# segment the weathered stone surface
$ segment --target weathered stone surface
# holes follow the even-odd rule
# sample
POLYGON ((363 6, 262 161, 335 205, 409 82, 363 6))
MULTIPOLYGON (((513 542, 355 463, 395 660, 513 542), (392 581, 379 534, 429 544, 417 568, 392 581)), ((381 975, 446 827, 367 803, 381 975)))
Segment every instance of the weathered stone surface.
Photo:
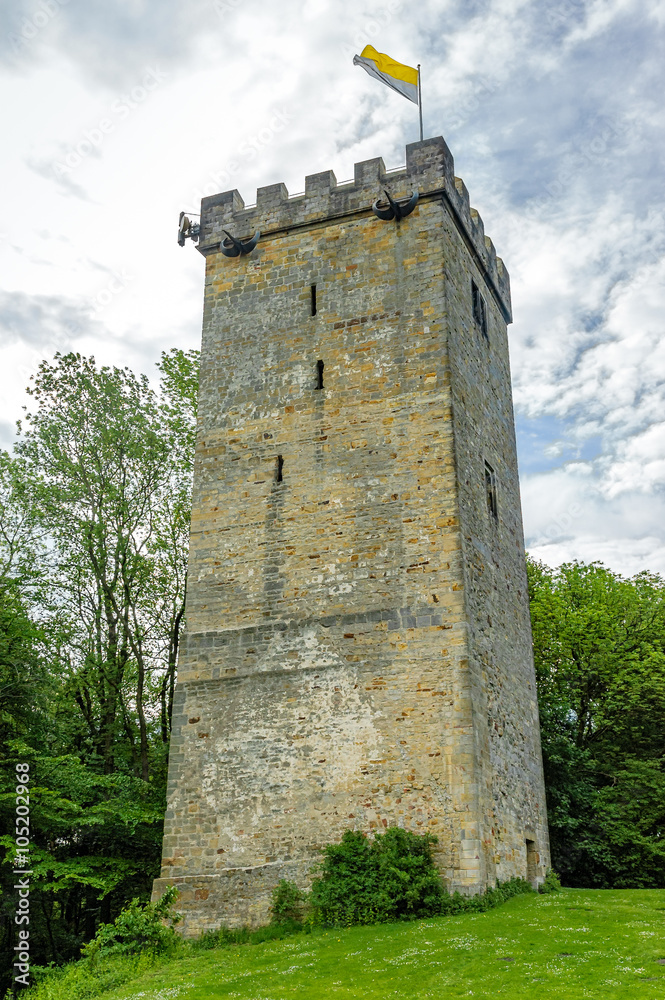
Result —
POLYGON ((256 208, 246 209, 236 191, 203 200, 201 248, 207 258, 198 435, 188 584, 187 633, 180 658, 171 754, 162 875, 154 893, 174 881, 182 887, 186 932, 265 919, 272 887, 283 876, 305 885, 319 848, 351 828, 372 832, 394 824, 439 835, 437 862, 448 887, 471 893, 501 878, 527 874, 527 840, 531 842, 529 876, 541 879, 549 860, 505 321, 510 319, 509 279, 468 200, 442 138, 408 146, 406 171, 386 173, 380 159, 356 165, 354 184, 338 186, 330 172, 307 177, 305 195, 290 200, 282 184, 259 189, 256 208), (376 220, 370 208, 385 186, 398 198, 420 190, 419 206, 401 224, 376 220), (251 256, 229 259, 218 253, 222 227, 243 238, 260 228, 263 236, 251 256), (485 337, 472 313, 472 280, 485 298, 489 328, 485 337), (496 474, 498 518, 487 508, 485 462, 496 474), (317 361, 323 361, 323 389, 317 389, 317 361), (316 285, 317 313, 311 316, 311 285, 316 285))

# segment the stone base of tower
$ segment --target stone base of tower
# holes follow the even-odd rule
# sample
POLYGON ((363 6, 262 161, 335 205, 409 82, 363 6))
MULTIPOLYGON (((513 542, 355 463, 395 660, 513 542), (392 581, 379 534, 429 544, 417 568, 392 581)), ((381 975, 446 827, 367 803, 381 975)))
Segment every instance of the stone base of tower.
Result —
POLYGON ((175 909, 184 917, 177 928, 184 938, 196 938, 207 931, 216 930, 222 926, 232 928, 261 926, 269 923, 272 892, 282 878, 294 882, 304 889, 308 888, 311 881, 309 874, 313 865, 313 860, 277 862, 251 867, 223 869, 215 874, 182 876, 154 879, 152 901, 158 900, 168 886, 175 885, 180 893, 175 909))
MULTIPOLYGON (((179 893, 176 908, 183 918, 177 928, 184 938, 196 938, 208 931, 218 930, 221 926, 232 928, 265 926, 271 920, 270 908, 273 890, 282 879, 294 882, 303 890, 310 889, 313 869, 319 857, 237 868, 223 869, 213 874, 176 876, 154 879, 152 901, 158 901, 168 886, 177 886, 179 893)), ((461 845, 459 870, 447 873, 444 882, 448 891, 472 895, 494 886, 494 879, 483 880, 480 875, 477 849, 471 840, 461 845)), ((548 859, 536 850, 536 835, 532 833, 533 839, 525 842, 533 847, 530 852, 515 851, 511 863, 502 865, 497 875, 504 881, 514 877, 527 878, 535 889, 544 880, 548 859)))

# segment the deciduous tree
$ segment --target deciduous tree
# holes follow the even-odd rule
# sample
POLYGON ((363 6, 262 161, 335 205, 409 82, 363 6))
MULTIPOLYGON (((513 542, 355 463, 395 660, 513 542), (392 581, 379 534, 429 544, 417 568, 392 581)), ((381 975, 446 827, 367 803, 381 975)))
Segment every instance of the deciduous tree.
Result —
MULTIPOLYGON (((16 760, 31 764, 32 962, 59 961, 76 955, 82 942, 94 935, 98 921, 112 919, 137 893, 145 899, 159 867, 170 720, 178 648, 183 628, 198 360, 198 352, 173 351, 162 357, 160 391, 127 369, 98 366, 93 359, 71 354, 42 363, 29 389, 33 405, 22 423, 14 457, 0 454, 0 736, 4 743, 0 774, 0 820, 6 833, 0 841, 4 850, 3 883, 11 890, 12 825, 16 760)), ((11 954, 11 891, 4 895, 3 950, 11 954)))
POLYGON ((665 886, 665 583, 657 576, 644 572, 628 581, 599 564, 570 563, 554 571, 541 564, 529 562, 529 584, 553 863, 570 885, 614 887, 665 886))

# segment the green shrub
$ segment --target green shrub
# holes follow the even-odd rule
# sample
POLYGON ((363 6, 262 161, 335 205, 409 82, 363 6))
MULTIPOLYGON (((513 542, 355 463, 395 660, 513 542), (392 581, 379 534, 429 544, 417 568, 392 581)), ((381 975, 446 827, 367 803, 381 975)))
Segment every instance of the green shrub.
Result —
POLYGON ((154 956, 171 952, 178 944, 179 940, 174 928, 181 918, 180 914, 172 913, 179 892, 175 886, 168 886, 158 902, 141 905, 137 897, 123 910, 112 924, 101 924, 95 937, 82 948, 82 954, 94 963, 99 955, 148 953, 154 956))
POLYGON ((545 894, 553 892, 557 892, 561 890, 561 883, 558 874, 552 869, 548 869, 545 878, 544 882, 540 885, 538 890, 541 894, 545 894))
POLYGON ((420 835, 397 828, 389 828, 385 834, 378 834, 372 842, 363 833, 346 831, 340 844, 326 846, 324 857, 312 886, 310 922, 326 925, 368 924, 468 912, 481 912, 498 905, 515 895, 532 891, 530 884, 523 879, 513 879, 477 895, 465 896, 456 891, 452 896, 444 889, 431 852, 438 839, 429 833, 420 835))
POLYGON ((289 922, 302 923, 308 897, 307 893, 303 892, 294 882, 282 879, 272 891, 271 922, 278 924, 289 922))
POLYGON ((319 867, 321 873, 313 882, 311 896, 312 916, 316 923, 344 925, 365 924, 428 916, 441 912, 444 890, 432 857, 432 848, 437 839, 430 834, 419 835, 394 827, 370 841, 360 832, 346 831, 340 844, 326 846, 323 861, 319 867))
MULTIPOLYGON (((182 945, 173 928, 181 917, 173 911, 178 892, 171 886, 158 902, 141 907, 135 899, 112 924, 101 925, 95 938, 82 949, 85 959, 60 968, 34 969, 35 983, 26 996, 31 1000, 87 1000, 130 981, 146 969, 164 961, 156 957, 177 950, 178 957, 210 949, 277 940, 299 932, 311 932, 316 925, 364 924, 481 911, 497 906, 516 894, 532 892, 529 882, 516 878, 473 897, 446 893, 431 855, 436 838, 428 834, 418 835, 394 827, 370 841, 361 833, 346 831, 340 844, 327 846, 310 894, 303 892, 294 883, 282 880, 273 892, 272 923, 255 929, 222 927, 205 933, 197 940, 182 945), (310 908, 303 925, 302 917, 306 907, 310 908)), ((552 891, 557 877, 551 870, 545 879, 546 891, 552 891)))

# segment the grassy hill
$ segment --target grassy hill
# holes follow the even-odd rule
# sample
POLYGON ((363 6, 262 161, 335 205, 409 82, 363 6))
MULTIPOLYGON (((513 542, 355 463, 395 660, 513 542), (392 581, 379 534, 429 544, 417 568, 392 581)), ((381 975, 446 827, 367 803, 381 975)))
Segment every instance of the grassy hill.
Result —
POLYGON ((194 953, 186 947, 178 957, 149 966, 144 958, 131 969, 127 959, 100 968, 96 987, 73 969, 57 982, 43 983, 22 996, 27 1000, 78 1000, 85 996, 98 996, 108 1000, 272 1000, 342 1000, 404 998, 504 997, 519 1000, 614 998, 630 1000, 665 1000, 665 890, 564 890, 559 894, 517 896, 493 911, 405 923, 313 932, 258 945, 244 945, 194 953), (106 990, 106 984, 131 975, 121 986, 106 990))

